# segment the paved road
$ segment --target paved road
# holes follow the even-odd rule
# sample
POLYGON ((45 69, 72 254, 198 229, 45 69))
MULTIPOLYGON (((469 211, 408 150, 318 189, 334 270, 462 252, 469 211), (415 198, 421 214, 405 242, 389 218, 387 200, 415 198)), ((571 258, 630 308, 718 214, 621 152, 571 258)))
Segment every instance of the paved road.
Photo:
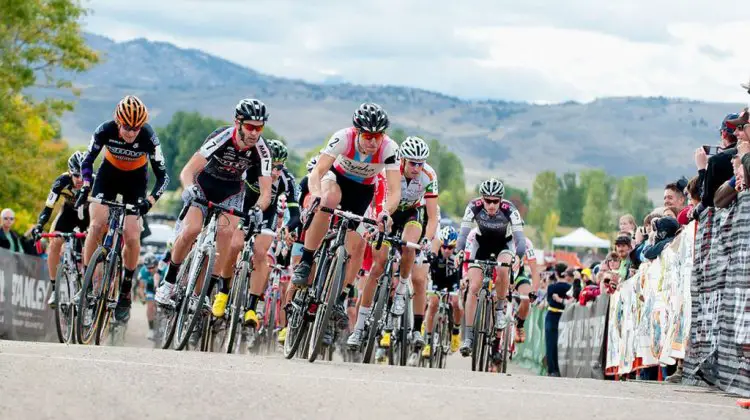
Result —
MULTIPOLYGON (((701 389, 651 383, 619 383, 589 380, 557 379, 527 375, 517 369, 510 375, 471 373, 465 360, 457 356, 449 360, 450 371, 327 362, 288 361, 282 358, 166 351, 140 347, 90 347, 40 343, 0 341, 0 419, 74 418, 78 419, 179 418, 381 419, 412 419, 473 418, 484 415, 489 418, 566 419, 600 418, 609 419, 667 419, 748 418, 748 413, 734 406, 735 399, 701 389)), ((129 345, 148 346, 143 309, 135 306, 127 339, 129 345)))

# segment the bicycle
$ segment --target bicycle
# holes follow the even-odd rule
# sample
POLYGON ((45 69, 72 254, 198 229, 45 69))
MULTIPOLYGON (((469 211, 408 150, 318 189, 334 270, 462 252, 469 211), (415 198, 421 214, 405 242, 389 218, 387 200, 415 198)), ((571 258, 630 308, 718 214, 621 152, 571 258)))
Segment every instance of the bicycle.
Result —
POLYGON ((473 326, 474 330, 474 339, 472 349, 472 359, 471 363, 472 371, 488 371, 490 360, 490 354, 495 334, 494 326, 495 320, 494 301, 492 293, 492 285, 495 267, 500 265, 495 259, 494 253, 489 260, 481 260, 469 259, 464 262, 480 265, 483 271, 483 279, 481 288, 477 296, 477 303, 473 326))
MULTIPOLYGON (((211 279, 216 256, 216 238, 218 231, 218 218, 223 213, 238 216, 245 221, 249 218, 247 214, 211 201, 195 198, 192 202, 206 207, 206 218, 208 222, 197 238, 194 246, 192 258, 187 273, 180 272, 188 277, 184 289, 179 288, 175 296, 180 302, 175 302, 176 313, 175 328, 175 336, 174 349, 180 351, 186 348, 191 337, 197 330, 200 320, 207 321, 211 310, 209 295, 213 286, 211 279), (197 282, 202 279, 202 284, 200 295, 196 297, 194 293, 197 282)), ((202 340, 200 349, 206 351, 208 344, 207 325, 201 325, 204 333, 199 336, 202 340)), ((184 217, 189 206, 185 206, 180 216, 180 221, 184 217)), ((182 282, 179 276, 177 284, 182 282)))
POLYGON ((86 238, 86 233, 74 232, 68 233, 54 232, 40 234, 40 238, 61 238, 65 240, 55 279, 55 294, 56 304, 54 309, 56 330, 60 343, 74 344, 76 340, 75 329, 76 319, 75 296, 81 288, 81 271, 79 266, 82 261, 81 255, 78 249, 81 239, 86 238))
POLYGON ((262 325, 258 332, 258 334, 265 346, 267 354, 272 354, 276 345, 276 336, 278 332, 277 326, 282 308, 281 307, 281 292, 280 283, 283 273, 287 272, 288 268, 275 264, 270 266, 269 284, 264 294, 265 300, 262 325))
POLYGON ((447 357, 450 353, 451 341, 451 336, 453 328, 453 314, 450 299, 451 293, 446 287, 436 292, 438 296, 438 310, 434 318, 434 327, 431 337, 430 350, 430 354, 427 358, 429 368, 437 367, 445 370, 447 357))
MULTIPOLYGON (((316 273, 312 286, 298 289, 295 293, 288 319, 288 331, 285 343, 285 356, 289 359, 294 356, 308 327, 312 327, 309 336, 308 360, 313 363, 320 353, 324 332, 330 325, 331 317, 336 300, 343 290, 346 263, 350 257, 345 248, 346 233, 353 228, 352 223, 356 222, 373 225, 378 223, 374 220, 345 211, 323 207, 317 210, 334 215, 330 224, 336 223, 334 219, 339 218, 338 227, 324 238, 324 243, 318 251, 316 259, 316 273)), ((313 217, 308 217, 304 229, 308 227, 313 217)), ((327 356, 332 356, 330 349, 327 356)), ((315 210, 315 204, 310 214, 315 210)), ((334 341, 332 336, 331 348, 334 341)))

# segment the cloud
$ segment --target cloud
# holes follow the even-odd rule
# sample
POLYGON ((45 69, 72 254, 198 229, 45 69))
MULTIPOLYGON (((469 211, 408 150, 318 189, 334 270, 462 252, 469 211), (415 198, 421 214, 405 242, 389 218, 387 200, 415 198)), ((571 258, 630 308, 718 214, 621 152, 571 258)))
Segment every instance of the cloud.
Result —
POLYGON ((312 3, 283 0, 255 0, 251 3, 234 0, 199 1, 135 0, 127 3, 96 0, 89 2, 94 13, 86 19, 87 29, 120 41, 140 37, 174 43, 180 47, 200 49, 268 74, 321 82, 334 75, 353 83, 407 85, 464 97, 556 102, 571 100, 585 101, 604 96, 625 95, 663 95, 722 101, 738 101, 745 95, 737 85, 750 75, 738 40, 750 38, 750 20, 741 21, 726 12, 734 2, 686 0, 677 5, 661 0, 632 0, 628 2, 600 2, 593 0, 548 1, 477 0, 460 3, 444 0, 383 0, 376 2, 321 0, 312 3))

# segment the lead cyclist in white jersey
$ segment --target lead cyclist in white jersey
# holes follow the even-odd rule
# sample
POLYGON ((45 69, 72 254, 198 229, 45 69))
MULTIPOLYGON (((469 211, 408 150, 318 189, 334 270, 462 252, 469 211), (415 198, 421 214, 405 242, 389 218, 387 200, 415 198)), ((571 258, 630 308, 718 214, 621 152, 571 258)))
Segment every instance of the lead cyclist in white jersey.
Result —
MULTIPOLYGON (((397 158, 398 145, 385 132, 389 125, 388 116, 381 106, 374 103, 364 103, 353 113, 353 126, 338 131, 332 135, 309 175, 308 184, 311 204, 317 202, 326 207, 335 208, 340 204, 341 210, 351 212, 357 215, 364 215, 374 196, 375 182, 378 173, 385 170, 387 185, 386 205, 377 218, 382 223, 397 209, 401 195, 400 170, 397 158)), ((317 211, 305 235, 300 263, 295 267, 292 283, 297 287, 305 287, 308 283, 314 254, 321 244, 331 217, 328 213, 317 211)), ((347 317, 344 302, 347 296, 348 286, 352 284, 362 264, 366 242, 356 231, 349 231, 346 238, 346 249, 351 257, 346 266, 346 282, 344 290, 334 306, 334 312, 338 322, 347 317)))

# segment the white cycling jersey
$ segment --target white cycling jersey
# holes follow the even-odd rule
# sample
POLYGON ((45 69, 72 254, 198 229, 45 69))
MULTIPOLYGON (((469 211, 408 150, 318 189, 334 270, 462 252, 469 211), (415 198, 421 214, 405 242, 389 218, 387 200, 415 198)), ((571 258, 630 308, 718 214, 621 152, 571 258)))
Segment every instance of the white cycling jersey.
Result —
POLYGON ((398 209, 403 210, 424 206, 425 199, 438 197, 438 180, 436 172, 429 164, 425 163, 417 177, 413 179, 408 179, 402 175, 401 180, 401 198, 398 209))
POLYGON ((335 158, 333 169, 343 176, 359 183, 369 185, 373 184, 378 173, 384 170, 399 170, 399 164, 397 158, 398 144, 385 134, 378 152, 371 155, 361 154, 356 144, 360 133, 353 127, 337 131, 332 135, 322 153, 335 158))

